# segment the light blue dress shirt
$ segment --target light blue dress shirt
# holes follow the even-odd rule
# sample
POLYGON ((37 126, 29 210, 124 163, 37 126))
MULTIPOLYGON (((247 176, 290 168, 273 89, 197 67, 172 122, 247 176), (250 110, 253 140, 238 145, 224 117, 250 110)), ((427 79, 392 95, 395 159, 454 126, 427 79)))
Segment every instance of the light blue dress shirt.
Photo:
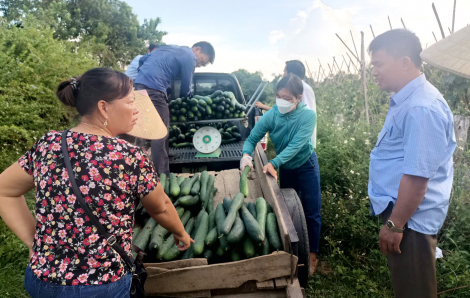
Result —
POLYGON ((371 202, 372 215, 381 214, 391 202, 396 204, 400 181, 404 174, 429 178, 428 189, 421 204, 408 222, 408 227, 418 232, 429 235, 435 235, 443 224, 447 214, 453 179, 453 155, 456 145, 453 124, 453 115, 445 100, 437 89, 427 81, 424 73, 408 84, 391 98, 389 110, 382 130, 379 135, 378 140, 371 154, 368 191, 371 202))
POLYGON ((125 72, 125 74, 133 80, 135 80, 137 76, 138 72, 139 62, 140 58, 144 56, 143 55, 139 55, 134 58, 125 72))

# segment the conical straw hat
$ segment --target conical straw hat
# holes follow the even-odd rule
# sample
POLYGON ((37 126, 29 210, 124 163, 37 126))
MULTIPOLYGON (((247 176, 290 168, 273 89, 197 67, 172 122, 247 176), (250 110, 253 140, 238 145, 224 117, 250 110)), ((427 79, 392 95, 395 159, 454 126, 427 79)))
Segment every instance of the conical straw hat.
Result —
POLYGON ((168 132, 166 127, 148 95, 146 90, 134 90, 135 100, 134 104, 139 112, 137 115, 138 119, 132 130, 127 134, 137 137, 153 140, 157 139, 161 139, 166 136, 168 132))
POLYGON ((442 69, 470 79, 470 26, 467 26, 462 29, 432 45, 422 52, 421 55, 422 59, 429 64, 442 69))

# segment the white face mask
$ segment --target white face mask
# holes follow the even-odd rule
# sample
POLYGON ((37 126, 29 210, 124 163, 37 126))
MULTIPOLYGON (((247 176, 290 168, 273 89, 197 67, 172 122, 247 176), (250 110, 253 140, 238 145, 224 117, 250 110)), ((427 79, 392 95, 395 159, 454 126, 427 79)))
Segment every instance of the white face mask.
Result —
POLYGON ((296 104, 280 98, 276 98, 276 104, 280 113, 283 114, 285 114, 291 112, 294 108, 296 104))

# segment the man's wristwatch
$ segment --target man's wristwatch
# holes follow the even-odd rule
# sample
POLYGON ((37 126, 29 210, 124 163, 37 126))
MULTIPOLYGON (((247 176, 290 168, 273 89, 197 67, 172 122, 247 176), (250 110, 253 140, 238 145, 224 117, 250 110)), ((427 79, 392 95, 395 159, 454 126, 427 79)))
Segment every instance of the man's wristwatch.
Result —
POLYGON ((388 220, 386 224, 387 228, 392 231, 398 233, 403 233, 404 231, 404 229, 401 229, 395 226, 395 224, 390 220, 388 220))

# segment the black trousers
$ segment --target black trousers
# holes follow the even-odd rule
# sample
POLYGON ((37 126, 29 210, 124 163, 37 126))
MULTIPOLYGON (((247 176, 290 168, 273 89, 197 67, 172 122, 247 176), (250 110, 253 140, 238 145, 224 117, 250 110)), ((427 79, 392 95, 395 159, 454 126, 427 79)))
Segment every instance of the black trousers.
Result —
MULTIPOLYGON (((169 136, 168 133, 165 137, 159 140, 151 140, 151 150, 152 160, 154 164, 156 170, 158 174, 164 173, 169 177, 169 156, 168 158, 169 150, 169 136)), ((157 90, 148 88, 147 86, 140 84, 134 84, 135 90, 141 90, 145 89, 147 92, 162 120, 169 130, 170 115, 169 108, 166 95, 164 92, 157 90)))

